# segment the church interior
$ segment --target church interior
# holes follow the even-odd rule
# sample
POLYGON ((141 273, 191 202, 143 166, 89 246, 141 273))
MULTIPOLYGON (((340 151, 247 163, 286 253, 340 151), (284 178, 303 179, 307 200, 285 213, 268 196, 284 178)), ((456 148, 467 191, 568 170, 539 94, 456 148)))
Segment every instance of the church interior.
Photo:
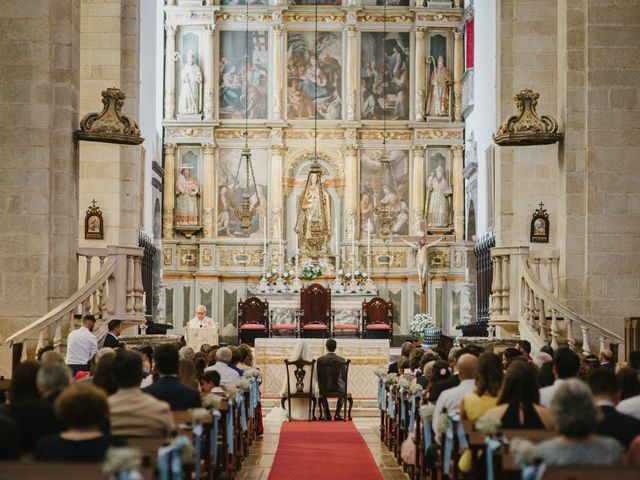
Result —
POLYGON ((0 478, 239 479, 337 478, 370 479, 637 478, 640 466, 640 164, 636 159, 640 135, 640 0, 24 0, 0 4, 0 478))

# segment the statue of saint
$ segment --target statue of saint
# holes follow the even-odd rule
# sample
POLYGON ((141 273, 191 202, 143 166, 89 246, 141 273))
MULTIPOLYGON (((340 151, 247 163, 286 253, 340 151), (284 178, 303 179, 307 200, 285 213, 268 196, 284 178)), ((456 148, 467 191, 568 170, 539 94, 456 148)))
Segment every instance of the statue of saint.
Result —
POLYGON ((331 216, 330 211, 330 201, 328 193, 323 190, 321 198, 318 182, 318 174, 312 173, 309 179, 309 183, 304 196, 301 202, 301 207, 298 216, 298 220, 296 224, 296 230, 300 239, 300 244, 306 244, 306 240, 313 238, 312 230, 312 226, 315 222, 319 226, 325 228, 325 240, 330 237, 331 216))
POLYGON ((181 85, 178 109, 178 113, 189 114, 196 114, 201 112, 200 102, 203 77, 201 69, 195 62, 195 53, 192 49, 187 52, 187 61, 183 66, 181 72, 181 85))
POLYGON ((181 169, 179 177, 176 183, 176 225, 183 225, 194 226, 198 225, 198 208, 199 186, 196 178, 192 176, 190 171, 192 167, 188 165, 183 165, 181 169))
POLYGON ((452 190, 447 180, 444 175, 444 170, 442 166, 438 165, 435 171, 430 174, 428 181, 428 193, 427 216, 427 225, 431 227, 446 227, 450 225, 449 216, 449 202, 448 197, 452 195, 452 190))
MULTIPOLYGON (((444 64, 444 60, 442 56, 438 56, 437 63, 431 73, 429 83, 429 94, 427 104, 427 116, 445 116, 449 115, 449 87, 452 83, 452 76, 449 70, 444 64)), ((431 62, 433 62, 433 58, 430 56, 431 62)))

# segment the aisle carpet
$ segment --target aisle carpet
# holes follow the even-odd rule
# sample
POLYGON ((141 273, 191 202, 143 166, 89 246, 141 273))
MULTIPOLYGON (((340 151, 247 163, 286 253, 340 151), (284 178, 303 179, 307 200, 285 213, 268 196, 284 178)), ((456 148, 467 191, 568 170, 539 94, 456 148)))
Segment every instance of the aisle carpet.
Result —
POLYGON ((283 422, 274 462, 270 471, 269 480, 303 479, 308 480, 357 480, 381 480, 382 476, 364 440, 352 422, 306 422, 283 422))

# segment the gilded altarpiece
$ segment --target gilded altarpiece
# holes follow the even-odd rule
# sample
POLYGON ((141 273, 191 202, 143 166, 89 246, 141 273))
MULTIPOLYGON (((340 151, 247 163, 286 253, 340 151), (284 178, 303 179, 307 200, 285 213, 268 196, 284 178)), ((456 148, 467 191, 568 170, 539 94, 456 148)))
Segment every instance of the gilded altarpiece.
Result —
MULTIPOLYGON (((460 315, 460 295, 471 244, 464 239, 464 202, 462 168, 464 123, 456 115, 456 90, 462 75, 455 68, 463 53, 458 43, 463 11, 444 1, 410 6, 408 1, 348 0, 319 2, 316 35, 315 6, 306 1, 249 0, 248 33, 245 0, 187 2, 176 0, 165 6, 164 106, 163 283, 167 286, 164 318, 172 321, 178 334, 201 303, 220 324, 221 341, 237 342, 236 301, 253 293, 265 267, 294 269, 299 246, 295 227, 304 185, 316 151, 327 197, 330 235, 319 258, 324 270, 318 282, 330 286, 338 270, 369 269, 380 296, 392 300, 396 340, 407 334, 410 320, 420 309, 416 247, 424 234, 429 242, 441 239, 428 253, 427 309, 447 333, 457 334, 453 328, 460 315), (238 165, 245 142, 251 151, 253 172, 248 193, 252 204, 261 201, 247 230, 241 228, 233 206, 239 207, 248 182, 245 164, 238 165), (391 237, 382 238, 375 206, 387 204, 394 217, 391 237), (384 155, 389 160, 387 169, 380 162, 384 155)), ((308 259, 299 254, 299 268, 308 259)))

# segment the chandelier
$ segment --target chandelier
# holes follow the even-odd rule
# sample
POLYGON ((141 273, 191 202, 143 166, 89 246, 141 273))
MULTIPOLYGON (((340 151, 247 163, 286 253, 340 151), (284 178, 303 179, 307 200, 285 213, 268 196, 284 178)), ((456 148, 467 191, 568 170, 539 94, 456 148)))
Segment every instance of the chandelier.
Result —
MULTIPOLYGON (((314 69, 315 80, 314 85, 314 152, 311 167, 308 174, 298 210, 295 232, 298 236, 300 246, 304 247, 304 251, 311 259, 316 264, 330 236, 329 203, 328 195, 324 190, 322 178, 322 168, 318 160, 317 145, 317 118, 318 114, 317 101, 318 65, 314 69)), ((318 58, 318 2, 315 2, 315 26, 314 31, 315 39, 314 43, 315 57, 318 58)))
POLYGON ((240 170, 244 160, 246 167, 245 179, 246 178, 244 190, 242 192, 242 198, 240 208, 235 203, 232 196, 230 204, 232 210, 240 222, 241 229, 247 232, 250 230, 254 216, 260 204, 260 198, 257 191, 257 187, 251 159, 251 151, 248 146, 248 84, 249 42, 249 3, 247 0, 246 5, 246 9, 244 67, 244 101, 245 129, 243 134, 245 141, 244 147, 241 151, 240 159, 235 177, 237 183, 240 170), (252 206, 251 202, 251 190, 250 179, 252 182, 256 200, 252 206))
MULTIPOLYGON (((380 161, 380 178, 379 184, 384 190, 384 185, 393 189, 393 195, 397 190, 397 185, 387 150, 387 144, 388 133, 386 129, 386 111, 387 103, 386 90, 389 74, 386 57, 387 39, 386 9, 387 5, 387 1, 385 0, 383 12, 383 24, 384 28, 383 39, 383 53, 385 60, 382 97, 383 99, 383 152, 380 161)), ((397 211, 392 210, 389 204, 389 196, 383 191, 383 196, 377 203, 374 210, 374 214, 380 236, 384 241, 388 241, 393 232, 393 226, 396 222, 397 218, 397 211)))

